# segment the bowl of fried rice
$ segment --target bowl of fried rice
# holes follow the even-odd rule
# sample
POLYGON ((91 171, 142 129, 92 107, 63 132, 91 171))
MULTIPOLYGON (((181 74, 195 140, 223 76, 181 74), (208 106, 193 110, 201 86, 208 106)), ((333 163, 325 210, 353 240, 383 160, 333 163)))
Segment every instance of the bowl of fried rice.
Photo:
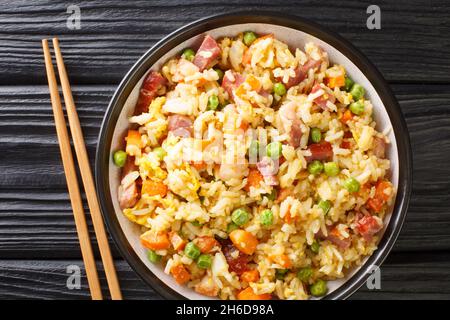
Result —
POLYGON ((156 44, 138 60, 121 82, 110 103, 101 128, 96 156, 96 181, 103 214, 111 234, 124 258, 144 280, 165 298, 263 300, 345 299, 362 286, 370 275, 377 271, 397 239, 406 214, 411 187, 411 154, 407 128, 397 101, 380 73, 359 51, 339 36, 309 21, 279 13, 254 12, 223 14, 199 20, 177 30, 156 44))

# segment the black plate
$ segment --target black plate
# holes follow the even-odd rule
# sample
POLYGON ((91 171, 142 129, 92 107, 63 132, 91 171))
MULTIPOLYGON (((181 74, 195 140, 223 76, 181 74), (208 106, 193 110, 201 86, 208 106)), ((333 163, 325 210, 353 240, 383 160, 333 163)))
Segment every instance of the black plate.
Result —
POLYGON ((101 128, 97 145, 95 169, 96 184, 101 206, 102 212, 110 232, 122 255, 139 275, 163 297, 171 299, 187 299, 170 288, 152 273, 139 258, 129 244, 119 224, 114 210, 110 193, 108 167, 111 154, 110 149, 114 129, 123 105, 132 90, 141 77, 167 52, 179 44, 197 35, 219 27, 236 24, 253 23, 267 23, 279 25, 303 31, 324 41, 333 46, 353 62, 365 75, 372 84, 386 107, 393 128, 397 144, 399 161, 399 182, 393 214, 377 249, 357 272, 340 287, 323 299, 345 299, 361 287, 368 277, 372 265, 380 266, 392 248, 399 234, 406 215, 412 184, 412 165, 411 152, 408 131, 400 108, 388 85, 380 73, 370 61, 351 44, 340 36, 314 23, 298 17, 285 14, 269 12, 234 12, 217 15, 198 20, 175 31, 160 41, 142 56, 126 75, 120 84, 113 97, 106 112, 101 128))

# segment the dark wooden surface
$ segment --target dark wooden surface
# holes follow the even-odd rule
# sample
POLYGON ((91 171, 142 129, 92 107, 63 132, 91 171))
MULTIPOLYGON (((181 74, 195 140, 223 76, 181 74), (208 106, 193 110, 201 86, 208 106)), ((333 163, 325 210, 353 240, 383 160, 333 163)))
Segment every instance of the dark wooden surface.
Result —
MULTIPOLYGON (((43 37, 60 36, 62 49, 73 86, 74 94, 90 157, 93 162, 99 127, 108 102, 118 83, 137 58, 158 40, 180 26, 209 14, 238 9, 263 9, 294 13, 319 23, 338 32, 364 52, 390 82, 406 118, 411 138, 414 160, 413 194, 405 225, 393 250, 381 269, 381 290, 360 289, 352 299, 450 299, 450 4, 446 1, 334 1, 285 1, 280 5, 273 1, 246 1, 244 6, 238 0, 216 1, 114 1, 77 2, 81 9, 81 30, 69 30, 66 25, 68 3, 52 1, 3 1, 0 5, 0 298, 83 299, 89 298, 85 277, 80 290, 69 290, 66 286, 66 266, 75 264, 83 267, 57 143, 45 75, 40 41, 43 37), (372 30, 365 28, 367 6, 374 3, 381 7, 382 30, 372 30)), ((111 243, 125 299, 157 299, 158 295, 138 278, 111 243)))

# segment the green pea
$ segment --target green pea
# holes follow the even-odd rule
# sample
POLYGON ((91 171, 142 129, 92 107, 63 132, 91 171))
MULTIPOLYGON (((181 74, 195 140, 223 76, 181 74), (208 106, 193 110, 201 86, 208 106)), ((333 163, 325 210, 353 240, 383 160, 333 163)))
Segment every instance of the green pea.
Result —
POLYGON ((255 33, 251 31, 246 31, 248 32, 245 32, 243 37, 243 41, 246 46, 250 46, 257 38, 257 37, 255 33))
POLYGON ((191 224, 196 227, 199 227, 203 225, 199 222, 195 220, 196 221, 192 221, 191 224))
POLYGON ((320 246, 318 242, 316 241, 315 241, 311 244, 310 249, 311 251, 316 254, 319 253, 320 246))
POLYGON ((360 85, 356 83, 352 86, 350 93, 352 96, 354 101, 356 101, 364 97, 365 91, 365 89, 360 85))
POLYGON ((360 100, 355 102, 354 102, 350 104, 349 108, 352 113, 357 115, 361 115, 364 111, 364 102, 360 100))
POLYGON ((345 91, 349 92, 354 84, 354 81, 348 77, 345 77, 345 82, 344 87, 345 91))
POLYGON ((327 286, 327 282, 323 280, 319 279, 314 284, 310 286, 310 291, 312 296, 319 297, 323 296, 327 293, 328 289, 327 286))
POLYGON ((275 278, 279 280, 283 280, 289 271, 289 269, 276 269, 275 274, 275 278))
POLYGON ((323 171, 324 167, 323 163, 322 162, 318 160, 315 160, 310 163, 309 163, 307 168, 309 173, 314 175, 318 175, 319 174, 323 171))
POLYGON ((282 95, 286 94, 286 88, 284 84, 280 83, 275 83, 273 87, 273 92, 279 96, 284 96, 282 95))
POLYGON ((186 256, 194 260, 198 258, 200 255, 200 250, 193 242, 189 242, 185 247, 184 252, 186 256))
POLYGON ((227 226, 227 233, 230 233, 235 230, 239 228, 240 227, 236 224, 232 222, 233 223, 229 223, 227 226))
POLYGON ((273 201, 277 198, 277 194, 278 194, 276 189, 274 188, 270 194, 267 194, 265 195, 269 200, 273 201))
POLYGON ((321 141, 322 137, 321 130, 318 128, 312 128, 310 132, 311 140, 311 141, 315 143, 319 143, 321 141))
POLYGON ((119 150, 115 152, 113 156, 113 160, 116 166, 121 167, 122 167, 125 165, 127 157, 127 153, 125 151, 119 150))
POLYGON ((165 150, 161 147, 157 147, 153 149, 153 151, 157 156, 160 160, 164 160, 163 159, 166 155, 167 154, 165 150))
POLYGON ((223 78, 224 74, 224 73, 221 69, 217 68, 212 69, 215 71, 216 71, 217 74, 219 78, 218 81, 221 82, 223 78))
POLYGON ((260 220, 261 224, 265 226, 269 226, 272 225, 273 221, 273 213, 270 209, 266 209, 262 211, 260 215, 260 220))
POLYGON ((351 193, 356 192, 358 192, 360 189, 360 184, 355 178, 351 177, 347 179, 343 182, 343 184, 344 188, 348 190, 347 191, 351 193))
POLYGON ((219 105, 219 100, 217 96, 215 95, 211 95, 208 99, 208 106, 207 104, 208 110, 216 110, 219 105))
POLYGON ((198 257, 197 264, 198 267, 204 269, 208 269, 211 267, 212 263, 212 259, 211 255, 205 254, 203 254, 198 257))
POLYGON ((329 211, 330 210, 332 205, 330 201, 328 200, 320 200, 318 204, 318 207, 324 211, 322 212, 326 215, 329 211))
POLYGON ((244 208, 235 209, 231 216, 231 220, 238 226, 241 226, 245 224, 249 221, 250 217, 248 212, 244 208))
POLYGON ((298 270, 297 275, 298 279, 303 282, 307 282, 311 277, 313 273, 313 272, 312 268, 308 267, 306 267, 298 270))
POLYGON ((194 50, 190 48, 185 48, 187 49, 184 49, 181 56, 185 59, 192 62, 194 60, 195 54, 194 50))
POLYGON ((256 140, 252 140, 249 147, 249 156, 253 159, 257 159, 258 155, 259 155, 259 151, 260 147, 259 142, 256 140))
POLYGON ((340 171, 338 165, 334 162, 328 162, 324 164, 324 171, 326 175, 331 177, 334 176, 338 175, 340 171))
POLYGON ((279 142, 272 142, 267 145, 266 150, 267 156, 268 156, 273 159, 278 159, 282 154, 282 144, 279 142))
POLYGON ((152 250, 148 250, 147 253, 147 257, 149 261, 153 263, 157 263, 161 260, 161 256, 156 253, 156 252, 152 250))

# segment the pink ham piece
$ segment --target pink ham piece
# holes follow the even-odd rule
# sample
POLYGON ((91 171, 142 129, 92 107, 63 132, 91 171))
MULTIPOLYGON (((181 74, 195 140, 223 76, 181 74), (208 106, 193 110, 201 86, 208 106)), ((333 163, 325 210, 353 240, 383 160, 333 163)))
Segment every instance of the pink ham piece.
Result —
POLYGON ((321 62, 320 60, 316 60, 310 59, 304 65, 300 65, 294 70, 295 74, 295 76, 289 78, 287 82, 282 81, 282 77, 278 77, 277 80, 283 82, 288 90, 291 87, 296 85, 303 81, 306 77, 310 68, 316 68, 320 66, 321 62))
POLYGON ((245 80, 245 77, 244 77, 240 74, 231 70, 227 70, 224 75, 221 86, 228 94, 231 99, 233 96, 233 90, 240 86, 245 80))
POLYGON ((365 215, 360 214, 357 218, 356 225, 356 231, 363 236, 364 239, 368 242, 372 240, 373 236, 379 232, 383 227, 379 222, 379 221, 369 214, 365 215))
POLYGON ((123 189, 119 192, 119 204, 121 209, 131 208, 137 203, 138 199, 138 193, 137 186, 136 182, 131 183, 127 188, 123 189))
MULTIPOLYGON (((137 203, 139 195, 137 185, 137 181, 133 181, 126 189, 120 188, 118 198, 121 209, 131 208, 137 203)), ((125 164, 122 170, 122 179, 131 172, 139 170, 134 163, 136 158, 128 156, 125 164)))
POLYGON ((295 110, 295 106, 292 104, 285 104, 280 107, 279 111, 283 124, 284 130, 288 133, 289 137, 288 143, 295 148, 300 147, 301 140, 303 133, 301 129, 302 121, 298 118, 295 110))
POLYGON ((135 110, 134 114, 139 115, 145 112, 148 112, 148 108, 152 100, 156 97, 158 92, 161 88, 161 87, 165 85, 167 81, 159 72, 154 71, 150 71, 144 80, 141 87, 137 104, 135 110))
POLYGON ((278 170, 278 165, 274 160, 269 157, 265 156, 261 161, 257 163, 257 167, 262 176, 263 176, 265 184, 271 186, 278 185, 278 179, 276 175, 276 174, 278 170))
POLYGON ((203 41, 194 58, 193 63, 198 67, 200 71, 202 71, 207 68, 212 66, 221 53, 221 50, 216 41, 210 36, 206 35, 203 41))
POLYGON ((310 94, 313 94, 320 90, 324 91, 324 93, 313 100, 314 103, 324 110, 329 110, 327 103, 329 100, 332 104, 336 100, 334 96, 325 91, 326 90, 319 85, 321 84, 315 84, 311 90, 310 94))
POLYGON ((173 115, 168 117, 168 129, 173 135, 185 138, 191 137, 193 133, 193 129, 192 127, 193 123, 191 119, 187 116, 181 115, 173 115))
POLYGON ((309 145, 307 149, 307 150, 311 152, 311 156, 305 156, 306 161, 309 162, 316 160, 325 161, 329 161, 332 159, 333 155, 333 151, 332 147, 330 143, 326 141, 322 141, 322 142, 309 145))
POLYGON ((342 238, 337 235, 334 234, 337 232, 333 232, 335 225, 331 225, 333 226, 327 226, 327 230, 328 236, 325 237, 323 233, 319 230, 315 235, 317 239, 324 240, 328 240, 339 248, 344 249, 346 249, 350 247, 351 243, 352 242, 351 237, 347 238, 342 238))
POLYGON ((377 157, 381 159, 384 159, 385 157, 386 143, 384 139, 378 137, 374 137, 373 142, 373 154, 377 157))

